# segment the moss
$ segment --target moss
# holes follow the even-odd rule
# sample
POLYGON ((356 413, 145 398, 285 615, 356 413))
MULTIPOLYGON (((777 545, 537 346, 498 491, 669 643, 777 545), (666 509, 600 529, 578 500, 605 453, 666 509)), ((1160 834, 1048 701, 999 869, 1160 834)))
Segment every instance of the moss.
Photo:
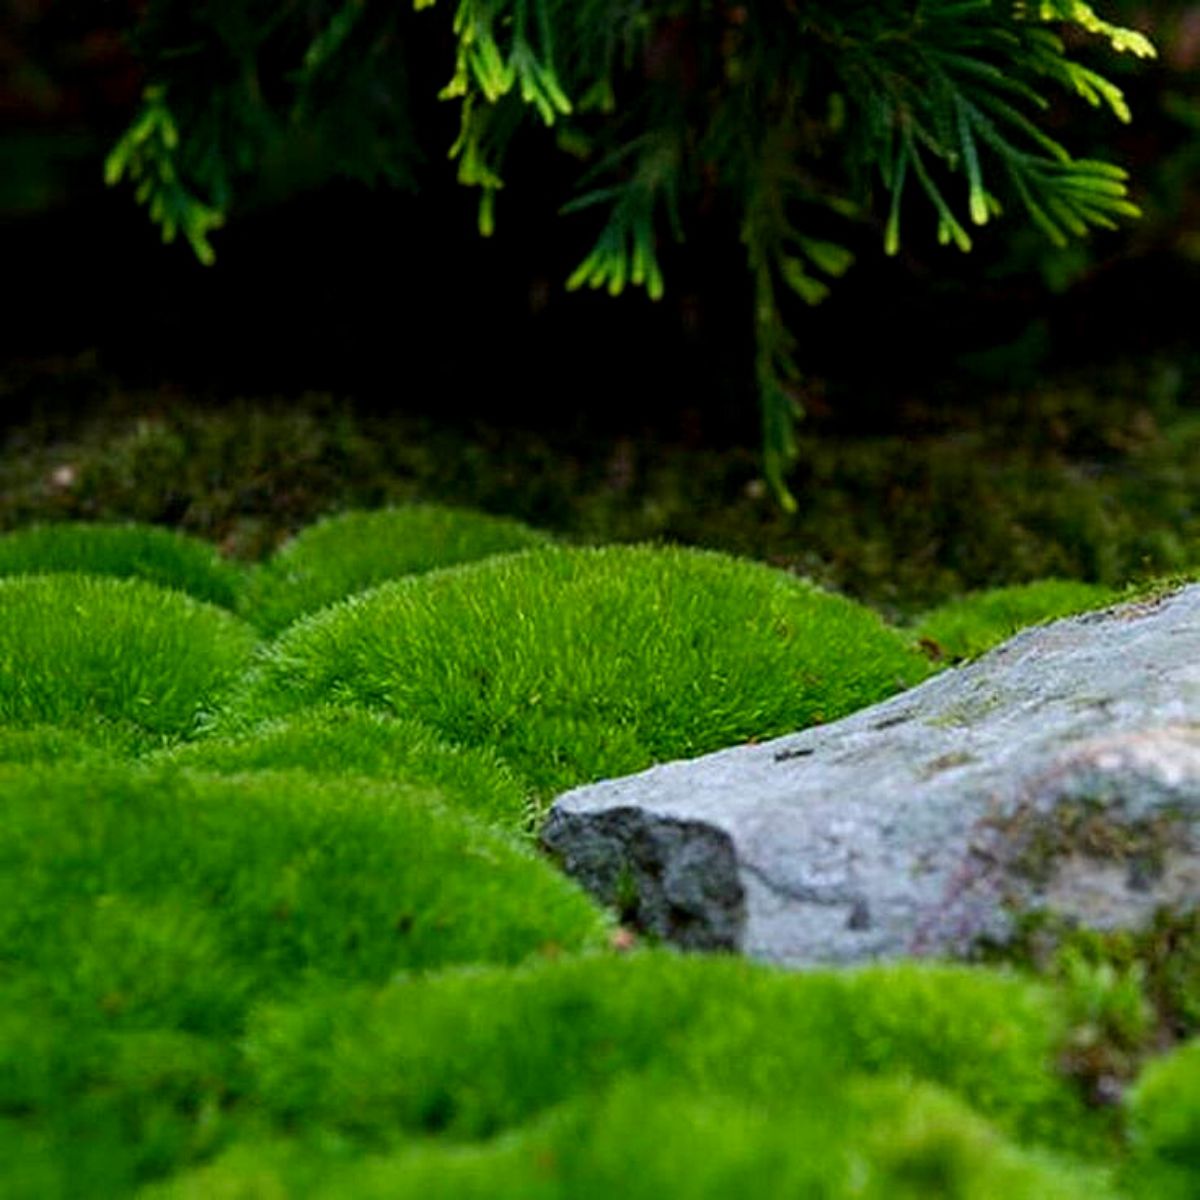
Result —
POLYGON ((34 421, 12 430, 0 466, 0 530, 39 520, 138 520, 177 526, 247 558, 261 558, 322 514, 422 500, 500 513, 579 541, 600 542, 663 539, 725 550, 814 577, 894 614, 916 613, 965 592, 1056 576, 1119 588, 1132 579, 1193 570, 1200 555, 1200 491, 1193 465, 1200 440, 1200 421, 1178 398, 1149 396, 1140 360, 1121 377, 1107 371, 1084 380, 1042 380, 1031 390, 979 397, 890 435, 848 437, 812 424, 800 430, 799 465, 790 483, 800 506, 794 517, 781 514, 763 494, 756 447, 704 448, 476 424, 469 430, 394 413, 375 418, 324 395, 240 401, 209 409, 170 393, 130 392, 102 375, 85 382, 108 399, 88 422, 34 421))
POLYGON ((273 634, 300 616, 391 579, 549 543, 549 537, 519 522, 443 506, 414 504, 402 507, 343 513, 317 521, 292 538, 252 575, 241 596, 240 611, 259 628, 273 634))
POLYGON ((1094 1106, 1113 1107, 1151 1059, 1169 1046, 1200 1034, 1200 910, 1182 912, 1161 908, 1144 929, 1106 931, 1082 928, 1074 921, 1043 911, 1023 914, 1018 920, 1016 934, 1009 944, 985 952, 986 961, 1020 967, 1055 985, 1069 1011, 1070 1033, 1063 1043, 1060 1064, 1094 1106))
POLYGON ((34 573, 41 574, 67 572, 142 579, 161 586, 175 588, 204 601, 232 609, 242 583, 243 568, 222 558, 211 544, 164 528, 132 523, 112 525, 66 522, 52 525, 36 525, 0 536, 0 576, 34 573))
MULTIPOLYGON (((493 751, 451 746, 419 722, 346 707, 320 706, 295 715, 221 736, 209 736, 159 753, 151 760, 223 774, 282 769, 302 770, 314 777, 344 778, 357 775, 385 781, 401 779, 408 784, 433 788, 449 802, 506 828, 529 830, 531 818, 526 790, 493 751)), ((4 752, 4 741, 0 735, 0 757, 4 752)))
POLYGON ((351 703, 421 720, 451 742, 495 749, 520 773, 543 801, 575 784, 837 718, 922 679, 931 668, 872 611, 782 572, 713 553, 652 546, 532 551, 388 583, 301 622, 267 649, 249 686, 230 706, 229 719, 248 720, 322 703, 351 703))
POLYGON ((1150 1200, 1183 1200, 1200 1194, 1200 1040, 1193 1040, 1148 1067, 1129 1097, 1130 1130, 1133 1153, 1124 1177, 1132 1197, 1150 1200))
POLYGON ((1111 588, 1064 580, 1043 580, 1038 582, 977 592, 952 600, 917 618, 913 625, 914 634, 936 652, 938 657, 959 660, 977 656, 999 644, 1019 630, 1028 626, 1110 604, 1118 598, 1118 593, 1111 588))
POLYGON ((18 727, 58 724, 96 731, 105 724, 149 745, 194 733, 200 721, 246 667, 257 639, 250 627, 227 611, 137 579, 117 579, 86 575, 59 574, 0 578, 0 721, 18 727))
POLYGON ((835 1200, 916 1200, 935 1195, 981 1200, 1001 1194, 1013 1200, 1100 1200, 1113 1196, 1105 1172, 1015 1144, 953 1097, 939 1089, 900 1080, 864 1083, 786 1099, 767 1108, 726 1096, 699 1096, 680 1086, 634 1077, 596 1095, 581 1096, 503 1137, 470 1146, 428 1138, 368 1154, 309 1138, 238 1144, 210 1165, 148 1193, 145 1200, 200 1200, 211 1196, 246 1195, 323 1200, 437 1200, 595 1200, 615 1196, 636 1200, 703 1200, 744 1195, 773 1200, 809 1196, 835 1200))

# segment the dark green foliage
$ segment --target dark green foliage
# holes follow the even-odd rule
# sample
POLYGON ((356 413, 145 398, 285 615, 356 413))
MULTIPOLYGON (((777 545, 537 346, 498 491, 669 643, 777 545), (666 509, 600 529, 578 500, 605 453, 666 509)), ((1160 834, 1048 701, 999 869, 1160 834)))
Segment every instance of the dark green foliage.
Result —
POLYGON ((229 608, 233 608, 243 573, 238 567, 222 558, 211 545, 167 529, 139 524, 107 525, 69 522, 50 525, 37 525, 0 536, 0 576, 28 573, 72 572, 119 577, 134 577, 188 593, 198 599, 229 608))
POLYGON ((58 724, 96 728, 97 722, 110 723, 132 736, 161 741, 190 734, 247 663, 256 638, 249 626, 224 610, 136 579, 121 580, 87 575, 58 574, 0 579, 0 723, 19 726, 58 724))
POLYGON ((983 226, 1008 206, 1058 244, 1136 214, 1121 167, 1070 153, 1046 111, 1062 93, 1130 120, 1121 89, 1078 59, 1060 34, 1084 31, 1138 57, 1155 53, 1144 36, 1102 21, 1083 0, 995 4, 988 0, 854 3, 837 0, 783 7, 771 0, 692 6, 607 0, 418 0, 414 8, 381 0, 321 0, 300 10, 229 0, 198 7, 179 0, 152 0, 131 31, 148 76, 142 107, 107 159, 107 178, 132 180, 168 240, 181 231, 204 262, 213 260, 209 234, 233 203, 237 186, 271 159, 317 158, 329 174, 419 183, 425 136, 413 87, 459 102, 461 131, 450 149, 461 183, 480 189, 479 230, 490 234, 510 148, 552 127, 561 149, 583 161, 577 188, 562 211, 589 214, 593 247, 566 283, 621 293, 628 284, 662 296, 662 242, 680 238, 698 210, 721 202, 735 217, 752 279, 757 381, 763 409, 766 479, 789 504, 784 475, 793 458, 800 369, 787 297, 816 304, 850 265, 852 227, 876 221, 892 254, 916 204, 931 214, 939 242, 970 249, 969 226, 983 226), (430 79, 431 60, 445 54, 441 79, 430 79))
MULTIPOLYGON (((164 752, 160 760, 222 774, 279 769, 301 770, 318 777, 366 776, 384 780, 404 779, 409 784, 437 790, 445 800, 511 830, 524 826, 527 817, 525 791, 494 752, 450 746, 419 721, 392 718, 379 713, 340 707, 318 707, 229 736, 204 738, 164 752)), ((0 731, 0 759, 5 755, 8 744, 0 731)), ((7 752, 16 757, 20 745, 7 752)))
POLYGON ((432 505, 411 505, 400 508, 342 513, 319 521, 300 532, 253 575, 242 597, 241 612, 267 633, 275 633, 300 616, 390 579, 548 543, 549 537, 513 520, 432 505))
POLYGON ((975 657, 1002 642, 1021 629, 1031 625, 1115 603, 1119 596, 1113 589, 1071 581, 1050 579, 969 594, 924 614, 916 620, 913 628, 916 635, 933 645, 929 648, 941 656, 953 660, 975 657))
MULTIPOLYGON (((794 569, 898 616, 910 616, 963 592, 1056 576, 1120 587, 1135 577, 1187 570, 1196 565, 1200 543, 1200 424, 1185 405, 1197 378, 1159 363, 1039 387, 1036 392, 972 397, 970 417, 941 418, 927 433, 868 438, 806 437, 802 442, 804 468, 792 480, 801 510, 791 518, 763 498, 756 455, 745 449, 709 451, 622 441, 612 445, 495 426, 464 432, 407 418, 371 419, 317 395, 284 410, 267 403, 213 412, 179 403, 169 419, 149 426, 110 412, 67 442, 41 438, 28 426, 0 462, 0 526, 92 514, 108 519, 166 520, 172 504, 184 510, 184 527, 250 558, 263 556, 299 528, 331 510, 428 501, 504 512, 572 539, 598 543, 659 539, 700 545, 794 569), (74 464, 78 481, 70 488, 48 489, 45 480, 63 462, 74 464)), ((138 409, 162 403, 153 393, 131 393, 120 402, 138 409)), ((112 388, 113 380, 84 374, 95 388, 112 388)))
POLYGON ((708 552, 653 547, 610 547, 606 549, 533 551, 383 585, 293 627, 266 651, 249 690, 232 702, 231 717, 244 720, 330 701, 358 703, 418 718, 453 742, 494 747, 545 797, 575 783, 835 719, 924 677, 927 663, 871 611, 784 573, 708 552))

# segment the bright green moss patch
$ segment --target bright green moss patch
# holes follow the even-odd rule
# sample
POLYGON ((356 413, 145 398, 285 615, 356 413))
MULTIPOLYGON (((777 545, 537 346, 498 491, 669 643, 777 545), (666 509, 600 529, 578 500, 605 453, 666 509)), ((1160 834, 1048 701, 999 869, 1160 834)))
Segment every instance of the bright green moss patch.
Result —
POLYGON ((823 1200, 927 1200, 932 1196, 970 1200, 1105 1200, 1113 1195, 1102 1172, 1016 1146, 959 1101, 936 1088, 904 1081, 868 1082, 816 1093, 800 1091, 766 1110, 729 1096, 698 1096, 679 1086, 632 1078, 609 1089, 568 1102, 539 1121, 486 1143, 465 1145, 430 1140, 412 1142, 389 1153, 355 1155, 345 1143, 282 1141, 237 1144, 212 1164, 148 1192, 144 1200, 206 1200, 213 1196, 268 1196, 286 1200, 609 1200, 709 1200, 741 1196, 780 1200, 819 1196, 823 1200))
POLYGON ((0 834, 9 903, 0 917, 5 960, 33 973, 57 1009, 123 1026, 176 1028, 201 1032, 235 1029, 248 1000, 303 977, 382 981, 395 971, 467 962, 515 962, 552 944, 558 950, 594 944, 603 936, 604 920, 582 892, 533 853, 448 808, 429 789, 311 778, 300 772, 260 772, 234 778, 132 767, 8 770, 0 772, 5 818, 0 834))
POLYGON ((548 543, 549 537, 519 522, 482 513, 425 504, 345 513, 322 519, 301 531, 252 576, 242 598, 242 612, 263 630, 274 633, 300 616, 388 580, 548 543))
POLYGON ((1130 1194, 1150 1200, 1191 1200, 1200 1194, 1200 1039, 1196 1039, 1149 1066, 1128 1098, 1133 1149, 1134 1153, 1128 1176, 1130 1194))
POLYGON ((140 524, 91 524, 78 521, 33 526, 0 536, 0 576, 70 572, 119 577, 134 577, 189 593, 195 598, 225 607, 234 607, 242 574, 241 568, 222 558, 212 545, 162 527, 140 524))
POLYGON ((478 1139, 522 1124, 575 1095, 604 1088, 631 1072, 698 1094, 729 1094, 768 1108, 799 1094, 819 1096, 852 1076, 898 1074, 939 1084, 1016 1136, 1077 1145, 1094 1133, 1074 1092, 1052 1067, 1065 1022, 1050 993, 1020 980, 978 970, 905 965, 852 972, 787 973, 737 960, 644 952, 622 958, 600 957, 512 969, 456 971, 259 1010, 248 1035, 247 1048, 257 1099, 278 1118, 327 1125, 372 1138, 403 1130, 478 1139))
POLYGON ((246 1079, 236 1042, 251 1003, 283 999, 301 986, 328 989, 456 963, 509 963, 603 944, 609 924, 582 892, 529 850, 441 804, 428 789, 312 778, 295 771, 223 777, 140 767, 89 764, 71 768, 0 768, 0 895, 0 1116, 25 1156, 0 1161, 0 1192, 9 1196, 22 1170, 57 1184, 38 1195, 120 1195, 134 1181, 177 1169, 216 1145, 239 1120, 246 1079))
POLYGON ((324 706, 263 724, 243 732, 206 738, 170 749, 162 760, 224 774, 269 769, 302 769, 317 777, 363 775, 435 788, 445 800, 508 828, 520 828, 526 818, 526 792, 499 758, 488 750, 450 746, 420 722, 365 710, 324 706))
POLYGON ((386 584, 297 625, 269 648, 252 686, 232 706, 231 718, 244 720, 330 701, 357 703, 419 718, 452 742, 495 747, 543 796, 582 781, 835 719, 923 678, 928 664, 872 611, 785 573, 712 553, 670 548, 610 547, 596 550, 546 549, 386 584))
POLYGON ((119 757, 136 751, 141 741, 135 733, 118 725, 98 721, 79 728, 64 728, 56 726, 36 726, 29 728, 0 727, 0 764, 50 764, 119 757))
POLYGON ((256 639, 250 627, 226 611, 142 581, 64 574, 0 579, 0 723, 16 726, 55 724, 94 728, 97 722, 109 722, 150 740, 187 735, 245 667, 256 639))
POLYGON ((917 619, 914 630, 917 636, 931 643, 941 656, 954 660, 974 657, 1001 643, 1024 627, 1114 603, 1120 598, 1119 593, 1108 587, 1074 581, 1049 579, 1037 582, 977 592, 948 602, 917 619))

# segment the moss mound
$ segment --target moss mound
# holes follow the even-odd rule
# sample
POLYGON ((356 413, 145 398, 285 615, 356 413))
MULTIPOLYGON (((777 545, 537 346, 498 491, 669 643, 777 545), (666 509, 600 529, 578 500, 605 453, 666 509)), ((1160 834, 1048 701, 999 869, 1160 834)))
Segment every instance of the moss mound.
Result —
POLYGON ((526 849, 444 806, 428 789, 315 779, 294 771, 223 778, 128 766, 0 769, 5 820, 0 827, 0 962, 0 1149, 0 1191, 7 1195, 113 1196, 126 1194, 136 1181, 178 1169, 220 1144, 245 1117, 246 1080, 238 1040, 252 1005, 268 997, 280 1002, 298 988, 333 989, 457 963, 514 963, 529 956, 583 949, 602 942, 608 925, 584 894, 526 849))
POLYGON ((954 660, 976 657, 1004 641, 1024 627, 1116 603, 1121 595, 1109 587, 1069 580, 1048 579, 1042 581, 976 592, 954 600, 926 613, 916 620, 914 628, 917 636, 931 643, 942 656, 954 660))
POLYGON ((257 638, 248 625, 224 610, 139 580, 65 574, 0 578, 0 723, 22 727, 47 724, 93 728, 108 723, 137 737, 159 740, 188 734, 246 666, 257 638))
POLYGON ((244 721, 334 700, 415 716, 456 744, 493 746, 544 796, 574 784, 837 718, 921 679, 929 671, 926 661, 872 611, 783 572, 709 552, 670 548, 610 547, 596 550, 543 549, 387 584, 298 624, 269 648, 250 686, 231 704, 230 719, 244 721))
POLYGON ((905 965, 851 972, 786 973, 738 960, 655 952, 528 965, 514 970, 455 971, 258 1010, 246 1042, 257 1097, 278 1120, 305 1119, 367 1135, 402 1130, 480 1139, 525 1123, 577 1094, 596 1092, 633 1073, 703 1094, 726 1093, 766 1107, 795 1096, 798 1079, 807 1095, 819 1096, 853 1076, 899 1075, 941 1085, 1015 1136, 1075 1145, 1088 1134, 1083 1105, 1051 1065, 1067 1023, 1052 994, 1030 983, 987 971, 905 965))
POLYGON ((228 608, 235 606, 243 571, 220 556, 212 545, 165 528, 143 524, 90 524, 79 521, 33 526, 0 536, 0 576, 66 572, 139 579, 188 593, 198 599, 228 608))
POLYGON ((1129 1099, 1134 1156, 1126 1175, 1130 1194, 1150 1200, 1182 1200, 1200 1195, 1200 1039, 1195 1039, 1147 1067, 1129 1099))
POLYGON ((211 1165, 148 1192, 144 1200, 205 1200, 211 1196, 263 1196, 333 1200, 603 1200, 615 1196, 636 1200, 714 1200, 718 1197, 750 1196, 788 1200, 808 1196, 834 1200, 922 1200, 935 1195, 984 1200, 1000 1195, 1016 1200, 1102 1200, 1113 1195, 1101 1173, 1014 1145, 953 1097, 929 1085, 861 1083, 834 1096, 793 1099, 769 1113, 728 1096, 697 1097, 681 1088, 635 1080, 564 1105, 539 1122, 477 1146, 424 1141, 359 1157, 313 1142, 239 1143, 211 1165))
POLYGON ((242 597, 241 612, 262 629, 273 634, 301 616, 388 580, 548 543, 551 538, 517 521, 429 503, 370 511, 352 511, 325 518, 305 528, 253 574, 242 597))
MULTIPOLYGON (((447 802, 471 811, 485 819, 510 828, 520 827, 528 815, 525 790, 493 752, 448 745, 427 727, 412 719, 399 719, 366 710, 324 706, 268 722, 244 732, 201 739, 164 751, 161 760, 223 774, 276 769, 298 769, 319 777, 361 775, 384 779, 398 779, 437 790, 447 802)), ((0 756, 5 750, 0 736, 0 756)))

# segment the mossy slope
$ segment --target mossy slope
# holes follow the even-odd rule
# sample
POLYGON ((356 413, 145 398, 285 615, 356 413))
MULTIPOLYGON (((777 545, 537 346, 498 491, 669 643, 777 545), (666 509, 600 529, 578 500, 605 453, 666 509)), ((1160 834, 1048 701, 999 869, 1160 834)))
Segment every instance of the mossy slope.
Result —
POLYGON ((1042 581, 975 592, 948 602, 922 615, 914 623, 914 634, 931 644, 932 651, 952 660, 975 657, 1001 643, 1025 627, 1116 603, 1121 595, 1113 588, 1067 580, 1048 579, 1042 581))
POLYGON ((241 612, 261 629, 274 634, 300 616, 387 580, 549 543, 550 537, 515 520, 431 504, 415 504, 403 507, 342 513, 322 519, 300 531, 252 575, 241 597, 241 612))
MULTIPOLYGON (((386 780, 399 780, 437 790, 446 801, 508 828, 521 827, 527 817, 526 791, 493 751, 450 746, 417 720, 394 718, 382 713, 345 707, 320 706, 237 733, 207 737, 165 750, 156 760, 223 774, 276 769, 303 770, 315 777, 365 776, 386 780)), ((0 755, 4 754, 4 742, 0 738, 0 755)))
POLYGON ((222 778, 141 766, 0 768, 4 821, 0 828, 0 962, 0 1193, 108 1197, 127 1194, 134 1182, 176 1169, 220 1144, 252 1112, 238 1040, 252 1005, 267 998, 280 1002, 298 988, 323 990, 461 963, 515 963, 530 955, 567 953, 603 944, 608 922, 577 888, 524 848, 453 811, 425 788, 313 779, 295 771, 222 778))
POLYGON ((252 684, 231 706, 230 719, 244 721, 334 700, 415 716, 456 744, 494 746, 544 798, 572 784, 834 719, 923 678, 929 665, 872 611, 782 572, 713 553, 672 548, 612 547, 594 550, 546 549, 386 584, 298 624, 269 648, 252 684))
POLYGON ((190 594, 200 600, 228 608, 235 606, 245 569, 221 557, 211 544, 165 528, 138 523, 106 524, 63 522, 52 524, 36 525, 0 536, 0 576, 67 572, 140 579, 190 594))
POLYGON ((0 722, 10 726, 59 725, 83 728, 109 725, 126 731, 134 738, 163 740, 189 734, 246 667, 257 638, 251 628, 227 611, 140 580, 69 574, 0 578, 0 722))

